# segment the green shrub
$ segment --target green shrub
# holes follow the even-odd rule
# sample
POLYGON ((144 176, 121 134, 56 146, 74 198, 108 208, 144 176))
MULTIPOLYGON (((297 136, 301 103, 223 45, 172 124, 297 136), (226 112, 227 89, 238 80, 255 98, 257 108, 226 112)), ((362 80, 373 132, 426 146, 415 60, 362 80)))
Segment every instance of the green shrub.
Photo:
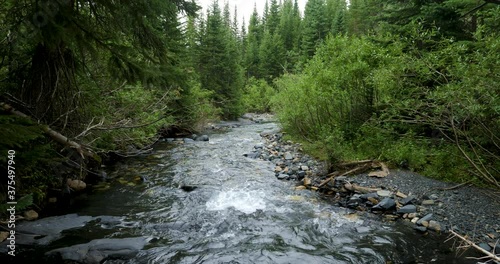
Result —
POLYGON ((249 112, 253 112, 260 113, 270 112, 271 108, 271 99, 276 93, 275 89, 268 84, 265 80, 260 79, 256 79, 252 76, 247 82, 243 92, 242 99, 245 111, 249 112))

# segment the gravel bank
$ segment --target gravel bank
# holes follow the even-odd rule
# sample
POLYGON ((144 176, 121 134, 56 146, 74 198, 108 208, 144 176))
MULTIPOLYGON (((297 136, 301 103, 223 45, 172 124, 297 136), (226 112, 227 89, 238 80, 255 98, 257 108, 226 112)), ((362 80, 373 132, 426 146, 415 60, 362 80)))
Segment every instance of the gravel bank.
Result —
MULTIPOLYGON (((377 204, 373 204, 374 200, 366 200, 366 196, 347 191, 341 192, 333 187, 335 181, 331 181, 330 187, 318 189, 314 187, 327 178, 324 164, 303 153, 300 145, 292 142, 283 140, 282 135, 279 131, 268 131, 260 134, 267 141, 262 145, 255 146, 254 152, 244 154, 250 157, 264 159, 276 164, 275 173, 278 180, 295 180, 300 188, 307 188, 323 192, 330 197, 341 206, 346 206, 354 209, 370 211, 379 214, 381 218, 389 219, 395 221, 413 221, 417 232, 441 232, 448 233, 451 229, 462 235, 466 235, 471 240, 490 252, 496 244, 496 254, 500 254, 500 247, 498 243, 500 236, 500 190, 483 189, 468 185, 457 186, 457 184, 447 183, 428 178, 410 171, 397 169, 389 169, 389 175, 383 178, 370 177, 365 173, 342 178, 340 183, 347 182, 364 187, 376 188, 387 192, 379 197, 374 193, 377 203, 388 202, 390 208, 374 211, 377 204), (400 210, 404 202, 415 208, 415 214, 403 214, 400 210), (396 195, 398 192, 415 198, 409 202, 396 195), (429 217, 423 224, 416 220, 429 217), (431 225, 438 224, 437 228, 431 225), (356 202, 354 207, 352 202, 356 202)), ((260 120, 258 115, 250 115, 251 120, 260 120)), ((265 121, 269 121, 269 116, 266 116, 265 121)), ((335 184, 339 184, 336 179, 335 184)))

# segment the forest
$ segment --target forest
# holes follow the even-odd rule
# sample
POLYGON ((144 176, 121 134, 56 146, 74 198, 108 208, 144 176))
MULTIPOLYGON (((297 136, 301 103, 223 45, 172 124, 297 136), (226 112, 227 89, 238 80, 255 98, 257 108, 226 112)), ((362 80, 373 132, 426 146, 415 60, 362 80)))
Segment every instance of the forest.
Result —
MULTIPOLYGON (((214 1, 205 15, 194 1, 176 0, 107 1, 103 0, 4 0, 0 5, 0 98, 0 163, 4 173, 15 150, 17 197, 29 195, 35 204, 43 205, 49 190, 60 190, 69 174, 81 179, 96 172, 99 165, 113 157, 129 157, 147 152, 162 136, 161 131, 199 131, 210 121, 235 119, 246 112, 271 112, 277 116, 287 137, 304 145, 305 151, 334 166, 338 161, 376 159, 441 180, 499 188, 500 170, 500 0, 308 0, 304 10, 300 10, 296 0, 268 0, 263 11, 255 8, 248 22, 239 23, 238 10, 214 1)), ((1 191, 7 194, 7 188, 2 181, 1 191)))

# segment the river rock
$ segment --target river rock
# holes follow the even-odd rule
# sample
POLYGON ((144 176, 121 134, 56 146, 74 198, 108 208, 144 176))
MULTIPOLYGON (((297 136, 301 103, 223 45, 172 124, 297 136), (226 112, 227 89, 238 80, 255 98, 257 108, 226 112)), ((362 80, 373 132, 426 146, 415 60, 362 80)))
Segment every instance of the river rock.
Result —
POLYGON ((190 138, 184 138, 183 141, 185 143, 192 143, 196 141, 190 138))
POLYGON ((39 216, 37 212, 33 210, 28 210, 23 213, 24 219, 30 221, 38 219, 39 216))
POLYGON ((347 202, 347 207, 353 209, 357 208, 362 202, 362 199, 356 196, 352 196, 347 202))
POLYGON ((264 143, 259 143, 253 146, 255 147, 253 148, 258 149, 263 149, 264 147, 264 143))
POLYGON ((442 231, 441 230, 441 226, 439 222, 437 221, 432 220, 430 221, 429 222, 428 229, 438 232, 442 231))
POLYGON ((243 156, 253 159, 257 159, 260 155, 260 153, 258 152, 253 152, 245 154, 243 156))
POLYGON ((377 190, 377 195, 381 197, 388 197, 392 195, 392 192, 385 190, 379 190, 378 192, 377 190))
POLYGON ((424 200, 423 202, 422 200, 422 205, 434 205, 435 201, 434 203, 434 200, 424 200))
POLYGON ((421 218, 415 223, 418 225, 422 225, 423 222, 426 221, 428 222, 429 221, 432 219, 433 215, 431 212, 430 214, 428 214, 421 218))
POLYGON ((427 231, 427 228, 423 226, 416 226, 413 228, 419 232, 424 233, 427 231))
POLYGON ((416 218, 417 217, 417 213, 408 213, 407 218, 412 219, 416 218))
POLYGON ((292 154, 288 152, 286 152, 284 156, 285 160, 292 160, 293 158, 292 154))
POLYGON ((208 135, 202 135, 200 136, 195 138, 196 141, 209 141, 209 139, 208 135))
POLYGON ((411 195, 407 196, 407 197, 400 200, 400 202, 402 205, 406 205, 412 203, 414 203, 416 201, 416 197, 412 195, 411 195))
POLYGON ((402 207, 397 211, 398 214, 415 213, 417 209, 415 205, 406 205, 402 207))
POLYGON ((490 252, 492 251, 492 249, 487 243, 483 242, 481 243, 479 243, 478 246, 487 251, 490 252))
POLYGON ((285 174, 280 174, 276 177, 281 180, 285 180, 289 178, 289 175, 285 174))
POLYGON ((384 211, 392 209, 394 209, 396 206, 395 200, 392 198, 386 197, 376 205, 372 207, 372 210, 378 211, 382 210, 384 211))
POLYGON ((106 239, 102 239, 92 240, 91 242, 53 250, 46 253, 46 255, 55 256, 59 256, 62 260, 73 261, 80 263, 87 263, 91 264, 96 263, 100 263, 107 259, 129 259, 134 257, 149 241, 149 239, 144 237, 134 237, 136 238, 106 239))
POLYGON ((367 194, 362 194, 360 197, 361 199, 368 200, 368 198, 376 198, 377 200, 378 196, 377 193, 365 193, 367 194))
POLYGON ((9 232, 2 232, 4 231, 0 232, 0 242, 2 242, 7 239, 8 235, 9 237, 9 232))
POLYGON ((86 183, 80 180, 74 180, 68 179, 67 181, 67 185, 72 189, 76 191, 78 191, 82 190, 86 188, 86 183))

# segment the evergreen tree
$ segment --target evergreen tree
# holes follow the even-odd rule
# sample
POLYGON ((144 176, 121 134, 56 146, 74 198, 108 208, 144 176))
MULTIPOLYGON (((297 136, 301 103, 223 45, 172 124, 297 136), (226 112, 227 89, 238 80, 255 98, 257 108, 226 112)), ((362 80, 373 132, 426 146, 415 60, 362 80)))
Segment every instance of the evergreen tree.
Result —
POLYGON ((327 17, 330 22, 330 32, 335 35, 338 34, 342 34, 346 32, 345 14, 347 10, 346 4, 346 0, 327 0, 326 3, 327 17))
POLYGON ((242 85, 241 70, 239 57, 238 42, 234 35, 230 24, 227 24, 228 18, 221 15, 221 11, 216 1, 214 1, 206 19, 206 29, 202 39, 200 57, 200 80, 203 88, 213 91, 214 100, 217 107, 221 108, 223 113, 223 118, 232 118, 238 115, 240 110, 239 101, 242 85))
POLYGON ((271 4, 269 12, 268 18, 266 21, 266 26, 272 35, 274 33, 280 22, 280 7, 277 2, 277 0, 271 0, 271 4))
POLYGON ((272 34, 267 28, 264 32, 259 51, 260 63, 259 68, 263 74, 263 78, 269 83, 275 78, 282 74, 285 61, 285 49, 280 35, 276 33, 272 34))
POLYGON ((298 9, 295 9, 294 5, 291 0, 285 0, 282 5, 280 17, 280 22, 276 32, 280 35, 284 49, 286 53, 286 58, 284 68, 287 70, 297 63, 297 55, 299 52, 300 26, 301 19, 298 9))
POLYGON ((245 61, 246 77, 248 78, 252 76, 258 78, 262 77, 261 72, 259 67, 260 63, 259 52, 261 36, 261 26, 259 17, 257 11, 256 6, 254 6, 254 10, 250 18, 247 37, 246 38, 246 52, 245 61))
POLYGON ((90 77, 96 79, 104 74, 108 74, 118 79, 127 80, 131 82, 140 81, 163 87, 181 87, 187 76, 179 66, 179 54, 182 50, 182 35, 178 27, 177 15, 179 11, 194 15, 198 7, 194 2, 181 0, 165 1, 124 1, 119 4, 105 0, 86 1, 64 0, 37 1, 33 0, 23 1, 21 7, 18 1, 8 0, 1 8, 3 27, 9 31, 10 40, 6 46, 2 45, 0 53, 5 54, 2 66, 9 65, 9 79, 12 85, 9 90, 26 104, 35 118, 54 127, 65 128, 85 123, 85 99, 80 82, 89 82, 90 77), (71 125, 65 120, 72 120, 71 125))
POLYGON ((325 39, 328 32, 329 28, 328 22, 326 18, 325 5, 325 0, 309 0, 306 4, 304 13, 304 17, 302 27, 301 54, 302 53, 303 60, 307 60, 313 56, 319 44, 325 39))

